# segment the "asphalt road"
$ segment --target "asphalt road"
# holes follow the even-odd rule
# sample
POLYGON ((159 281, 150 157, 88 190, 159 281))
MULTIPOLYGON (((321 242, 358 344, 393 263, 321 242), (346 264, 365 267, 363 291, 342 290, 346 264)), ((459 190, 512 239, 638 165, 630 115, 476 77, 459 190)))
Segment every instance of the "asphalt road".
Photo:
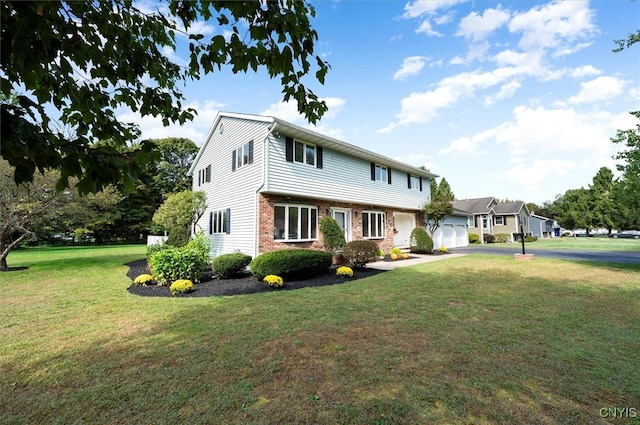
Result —
MULTIPOLYGON (((525 244, 525 252, 528 254, 535 254, 536 257, 551 258, 570 260, 619 263, 628 264, 636 264, 640 265, 640 252, 612 251, 590 251, 559 249, 540 249, 530 248, 530 244, 525 244)), ((506 255, 512 256, 517 253, 522 253, 522 249, 520 244, 513 244, 513 247, 498 247, 483 245, 474 245, 467 247, 456 248, 449 251, 453 253, 464 253, 468 254, 477 253, 483 254, 506 255)))

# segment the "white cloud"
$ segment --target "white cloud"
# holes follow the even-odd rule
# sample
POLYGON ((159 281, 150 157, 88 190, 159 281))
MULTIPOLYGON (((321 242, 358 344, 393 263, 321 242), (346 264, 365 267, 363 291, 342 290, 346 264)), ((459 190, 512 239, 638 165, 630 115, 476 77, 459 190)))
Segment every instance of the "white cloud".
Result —
POLYGON ((453 14, 446 12, 457 4, 466 2, 466 0, 432 1, 426 1, 416 0, 405 5, 402 18, 407 19, 421 19, 421 22, 415 32, 418 33, 423 33, 430 36, 441 36, 443 35, 432 27, 432 22, 441 25, 450 22, 453 18, 453 14))
POLYGON ((510 19, 510 13, 499 8, 495 9, 486 9, 481 16, 477 12, 473 12, 461 19, 456 35, 463 36, 475 43, 483 41, 493 32, 505 24, 510 19))
POLYGON ((537 192, 546 184, 557 185, 557 179, 567 175, 570 171, 575 169, 576 165, 575 161, 568 159, 539 159, 529 162, 519 162, 510 168, 502 172, 493 173, 494 177, 500 180, 508 181, 516 184, 521 187, 520 193, 528 193, 530 197, 532 192, 537 192), (548 178, 550 180, 545 182, 548 178))
POLYGON ((394 74, 393 79, 396 80, 406 80, 408 77, 416 75, 423 69, 428 58, 421 56, 412 56, 404 59, 403 63, 400 69, 394 74))
MULTIPOLYGON (((260 112, 260 115, 272 116, 289 122, 299 124, 299 125, 307 123, 307 122, 303 115, 298 112, 296 102, 279 102, 270 105, 266 110, 260 112)), ((320 98, 328 105, 328 110, 322 118, 323 120, 332 119, 343 110, 346 103, 345 99, 334 97, 327 97, 325 98, 320 98)))
POLYGON ((577 104, 601 102, 609 101, 623 93, 626 82, 618 78, 607 76, 602 76, 590 81, 586 82, 580 84, 580 92, 575 96, 569 98, 567 102, 571 104, 577 104))
POLYGON ((448 147, 439 150, 437 154, 444 155, 460 156, 465 155, 482 153, 486 151, 480 149, 482 144, 489 140, 492 140, 496 134, 497 129, 489 129, 476 134, 470 137, 464 136, 452 141, 448 147))
POLYGON ((516 13, 508 24, 509 30, 514 33, 523 34, 518 45, 524 50, 536 49, 540 48, 571 52, 570 43, 576 40, 588 39, 597 31, 593 21, 593 13, 589 8, 589 2, 573 1, 553 1, 545 5, 536 6, 523 13, 516 13))
POLYGON ((571 71, 571 76, 575 78, 577 78, 589 76, 600 75, 601 71, 591 65, 584 65, 586 66, 579 67, 572 70, 571 71))
POLYGON ((500 91, 496 94, 485 97, 484 102, 485 106, 489 106, 495 103, 499 100, 503 100, 512 97, 522 85, 519 81, 510 81, 500 87, 500 91))
POLYGON ((183 106, 186 108, 194 108, 198 113, 193 120, 182 125, 172 124, 166 127, 162 123, 162 118, 150 116, 141 117, 138 113, 134 113, 130 111, 124 111, 116 117, 119 121, 135 123, 141 128, 141 139, 153 139, 171 137, 182 137, 190 139, 200 146, 220 109, 224 105, 215 101, 194 102, 183 106))

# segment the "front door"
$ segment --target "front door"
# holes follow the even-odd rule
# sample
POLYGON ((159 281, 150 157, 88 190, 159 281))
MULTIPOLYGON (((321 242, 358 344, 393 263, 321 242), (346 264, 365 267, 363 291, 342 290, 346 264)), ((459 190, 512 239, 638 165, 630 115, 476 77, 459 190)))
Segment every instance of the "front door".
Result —
POLYGON ((351 211, 346 209, 332 209, 332 216, 336 221, 340 227, 343 231, 345 238, 346 242, 349 242, 351 239, 351 222, 350 224, 351 211))
POLYGON ((412 231, 415 227, 415 215, 408 213, 393 213, 394 225, 394 245, 401 247, 410 247, 410 236, 412 231))

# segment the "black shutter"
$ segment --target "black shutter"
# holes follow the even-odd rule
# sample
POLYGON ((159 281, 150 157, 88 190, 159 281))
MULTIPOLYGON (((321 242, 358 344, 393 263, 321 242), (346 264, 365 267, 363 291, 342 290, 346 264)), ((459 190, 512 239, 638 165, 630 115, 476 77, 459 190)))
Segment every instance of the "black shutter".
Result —
POLYGON ((289 137, 286 137, 286 144, 285 142, 286 148, 286 161, 289 162, 293 162, 293 138, 289 137))
POLYGON ((388 184, 392 184, 391 175, 391 168, 387 167, 388 184))
POLYGON ((324 168, 323 167, 323 149, 321 146, 317 146, 316 149, 317 156, 316 161, 316 167, 320 169, 324 168))
POLYGON ((507 216, 504 216, 503 220, 503 224, 506 225, 507 225, 507 216))
POLYGON ((198 186, 202 185, 201 184, 201 174, 202 174, 200 170, 198 170, 198 186))
POLYGON ((225 228, 225 232, 226 234, 230 234, 230 208, 227 208, 225 212, 225 222, 224 224, 225 228))
POLYGON ((422 177, 419 177, 419 190, 421 191, 423 190, 422 181, 422 177))
POLYGON ((211 165, 208 165, 206 169, 206 176, 205 180, 206 182, 210 182, 211 180, 211 165))
POLYGON ((235 171, 236 169, 236 151, 235 149, 232 153, 232 171, 235 171))
POLYGON ((375 174, 376 168, 375 163, 372 162, 371 165, 371 180, 374 180, 375 182, 375 174))
POLYGON ((213 232, 213 212, 210 212, 209 221, 209 234, 212 234, 213 232))
POLYGON ((409 173, 407 173, 407 179, 408 185, 408 189, 411 189, 411 174, 409 173))
POLYGON ((249 164, 253 163, 254 142, 254 141, 253 140, 249 142, 249 146, 248 161, 249 164))

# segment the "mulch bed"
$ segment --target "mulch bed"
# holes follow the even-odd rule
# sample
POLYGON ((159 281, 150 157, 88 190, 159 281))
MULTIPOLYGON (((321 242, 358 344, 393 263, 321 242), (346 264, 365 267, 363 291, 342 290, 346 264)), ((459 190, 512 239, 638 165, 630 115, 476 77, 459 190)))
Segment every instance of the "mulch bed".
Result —
MULTIPOLYGON (((204 271, 200 283, 194 284, 194 291, 180 295, 180 297, 196 297, 227 296, 258 293, 263 292, 282 291, 299 289, 307 287, 318 287, 337 284, 341 284, 382 273, 383 270, 368 269, 354 270, 354 278, 343 278, 336 276, 335 267, 331 267, 330 273, 299 281, 285 281, 284 287, 280 289, 272 289, 265 283, 258 280, 248 272, 244 272, 233 279, 213 279, 210 268, 204 271)), ((159 297, 172 297, 168 287, 155 285, 143 286, 131 284, 127 291, 133 295, 159 297)), ((132 281, 140 274, 149 273, 146 259, 134 261, 126 264, 129 268, 127 275, 132 281)))

